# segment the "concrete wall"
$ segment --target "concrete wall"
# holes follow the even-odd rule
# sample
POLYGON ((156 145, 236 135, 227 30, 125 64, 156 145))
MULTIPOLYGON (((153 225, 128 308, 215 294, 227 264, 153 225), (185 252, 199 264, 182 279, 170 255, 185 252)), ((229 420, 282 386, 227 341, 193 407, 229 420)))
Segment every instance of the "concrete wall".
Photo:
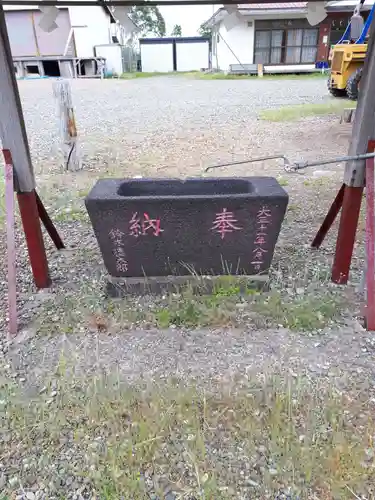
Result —
POLYGON ((94 46, 111 43, 110 34, 110 19, 102 7, 90 6, 75 6, 69 7, 70 21, 74 31, 75 44, 77 57, 94 57, 94 46))

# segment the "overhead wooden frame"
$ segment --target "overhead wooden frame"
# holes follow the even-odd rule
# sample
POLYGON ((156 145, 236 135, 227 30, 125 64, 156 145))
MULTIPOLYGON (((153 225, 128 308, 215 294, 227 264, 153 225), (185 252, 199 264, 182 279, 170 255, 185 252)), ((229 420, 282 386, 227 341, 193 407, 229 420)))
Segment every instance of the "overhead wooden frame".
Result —
MULTIPOLYGON (((21 6, 38 5, 38 7, 43 6, 95 6, 104 4, 108 6, 171 6, 202 5, 223 5, 223 1, 217 0, 161 0, 157 1, 151 0, 107 0, 103 1, 97 0, 60 0, 42 0, 38 2, 35 0, 0 0, 0 5, 16 5, 21 6)), ((275 0, 257 0, 256 4, 270 4, 275 3, 275 0)), ((225 0, 225 5, 241 5, 241 3, 233 0, 225 0)), ((283 0, 282 4, 297 3, 291 0, 283 0)), ((309 2, 321 2, 321 0, 309 0, 309 2)), ((340 0, 344 3, 346 0, 340 0)))

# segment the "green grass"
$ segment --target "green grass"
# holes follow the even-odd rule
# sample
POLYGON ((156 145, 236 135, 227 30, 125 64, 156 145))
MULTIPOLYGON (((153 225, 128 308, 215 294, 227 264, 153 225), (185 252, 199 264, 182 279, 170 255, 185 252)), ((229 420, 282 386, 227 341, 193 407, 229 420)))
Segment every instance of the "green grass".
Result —
POLYGON ((364 498, 372 498, 374 458, 367 451, 372 449, 375 430, 374 414, 368 402, 358 394, 337 393, 323 385, 313 385, 302 379, 292 381, 266 377, 265 382, 249 381, 240 389, 208 392, 184 385, 176 381, 150 385, 146 388, 130 388, 121 384, 117 378, 89 376, 89 381, 68 374, 69 368, 62 359, 54 379, 58 382, 55 397, 51 399, 48 393, 32 397, 23 395, 11 381, 4 380, 0 389, 2 424, 0 430, 0 455, 2 459, 2 471, 18 480, 12 485, 7 481, 1 498, 13 497, 21 484, 22 492, 42 483, 56 490, 46 496, 63 499, 69 490, 62 481, 69 477, 81 479, 89 490, 97 494, 87 496, 107 500, 127 499, 165 498, 167 491, 173 490, 179 499, 202 498, 209 500, 234 500, 247 484, 246 498, 275 498, 283 486, 300 498, 341 499, 364 498))
MULTIPOLYGON (((257 78, 257 75, 236 75, 224 73, 223 72, 213 73, 197 71, 180 72, 138 72, 124 73, 119 77, 122 79, 129 79, 146 78, 162 76, 184 76, 204 80, 239 80, 257 78)), ((319 72, 313 72, 315 73, 301 74, 268 74, 264 75, 263 79, 288 79, 295 80, 327 77, 319 72)))
POLYGON ((279 109, 270 109, 261 111, 260 116, 259 114, 260 119, 273 122, 294 121, 307 117, 341 113, 344 108, 355 108, 357 103, 344 99, 338 99, 336 100, 331 100, 326 102, 315 104, 304 104, 284 107, 279 109))
MULTIPOLYGON (((213 73, 207 72, 193 72, 185 74, 192 77, 203 80, 243 80, 256 79, 259 77, 256 75, 243 75, 229 74, 222 72, 213 73)), ((299 74, 265 74, 262 79, 273 80, 285 79, 290 80, 296 80, 318 78, 326 78, 326 75, 323 75, 319 72, 313 72, 315 73, 299 74)))
POLYGON ((288 179, 287 179, 283 177, 278 177, 277 180, 280 185, 280 186, 285 187, 289 185, 289 183, 288 179))
MULTIPOLYGON (((161 297, 153 297, 141 302, 131 296, 121 299, 108 299, 98 296, 97 289, 83 288, 79 294, 79 307, 74 306, 78 299, 77 294, 68 292, 44 304, 35 324, 38 334, 47 335, 56 332, 72 335, 78 331, 96 331, 112 333, 119 333, 136 328, 188 328, 246 326, 260 328, 276 328, 280 326, 301 332, 307 331, 312 332, 341 321, 346 309, 345 299, 328 292, 323 285, 320 290, 300 288, 298 292, 288 293, 275 290, 268 292, 255 289, 228 276, 210 292, 204 288, 185 288, 161 297)), ((83 259, 95 258, 81 254, 83 259)))
POLYGON ((194 72, 133 72, 129 73, 124 73, 119 77, 122 79, 131 79, 144 78, 148 78, 162 76, 177 76, 186 75, 184 74, 192 75, 196 73, 194 72))
POLYGON ((307 179, 303 181, 303 185, 307 187, 317 188, 330 185, 332 183, 332 179, 329 177, 324 177, 325 176, 322 177, 307 179))
POLYGON ((264 301, 257 301, 253 307, 268 322, 273 325, 278 324, 286 328, 297 331, 315 331, 323 328, 336 320, 340 313, 340 305, 337 299, 327 295, 322 297, 306 296, 295 297, 291 300, 282 296, 278 293, 270 293, 264 301))
POLYGON ((53 213, 53 220, 57 222, 71 222, 76 221, 85 222, 89 222, 89 218, 87 213, 84 207, 67 207, 67 208, 59 210, 53 213))

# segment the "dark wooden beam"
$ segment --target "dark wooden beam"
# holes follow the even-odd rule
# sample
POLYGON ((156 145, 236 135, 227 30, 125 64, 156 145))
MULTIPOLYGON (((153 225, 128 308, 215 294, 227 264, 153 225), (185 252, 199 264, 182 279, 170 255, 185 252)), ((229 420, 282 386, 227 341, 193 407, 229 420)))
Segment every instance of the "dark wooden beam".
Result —
MULTIPOLYGON (((5 5, 15 5, 22 6, 37 5, 38 7, 43 6, 52 6, 56 5, 61 7, 66 6, 92 6, 103 5, 103 3, 109 6, 161 6, 196 5, 223 5, 223 0, 161 0, 157 1, 151 0, 107 0, 104 2, 100 3, 96 0, 76 0, 78 1, 70 0, 42 0, 36 3, 35 0, 0 0, 0 4, 5 5)), ((254 3, 263 4, 275 3, 275 0, 258 0, 254 3)), ((242 5, 236 1, 228 0, 224 4, 242 5)), ((296 3, 290 0, 284 0, 282 4, 296 3)), ((316 2, 322 0, 310 0, 308 1, 316 2)))

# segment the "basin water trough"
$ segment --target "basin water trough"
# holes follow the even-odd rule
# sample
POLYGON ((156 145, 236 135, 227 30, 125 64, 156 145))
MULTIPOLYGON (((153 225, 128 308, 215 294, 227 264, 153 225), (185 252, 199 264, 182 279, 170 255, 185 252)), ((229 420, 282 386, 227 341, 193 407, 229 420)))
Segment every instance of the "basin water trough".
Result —
POLYGON ((275 247, 288 203, 288 195, 275 178, 268 177, 220 178, 160 179, 99 179, 87 197, 85 202, 107 271, 113 278, 148 278, 197 275, 205 276, 232 275, 245 275, 250 276, 266 274, 270 267, 275 247))

